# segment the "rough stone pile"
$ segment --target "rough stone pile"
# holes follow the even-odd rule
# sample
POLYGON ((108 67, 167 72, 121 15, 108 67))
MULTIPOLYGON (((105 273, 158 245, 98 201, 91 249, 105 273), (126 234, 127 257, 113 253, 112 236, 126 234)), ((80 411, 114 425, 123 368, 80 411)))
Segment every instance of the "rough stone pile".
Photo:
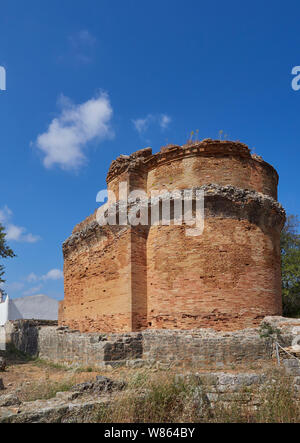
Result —
POLYGON ((6 368, 6 359, 5 361, 4 357, 0 357, 0 372, 4 372, 6 368))

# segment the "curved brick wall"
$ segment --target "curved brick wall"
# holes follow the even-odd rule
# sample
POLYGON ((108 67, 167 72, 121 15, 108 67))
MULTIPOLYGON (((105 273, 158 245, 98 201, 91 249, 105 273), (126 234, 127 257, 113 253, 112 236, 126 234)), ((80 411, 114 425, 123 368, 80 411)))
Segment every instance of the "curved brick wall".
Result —
POLYGON ((117 332, 142 330, 147 328, 184 329, 210 327, 220 330, 231 330, 256 326, 265 315, 279 315, 281 310, 280 234, 285 218, 284 211, 277 202, 278 176, 274 168, 259 157, 251 155, 247 146, 239 142, 215 141, 209 139, 193 145, 163 147, 159 153, 153 155, 149 147, 128 156, 121 156, 111 164, 107 178, 108 189, 114 191, 118 200, 119 183, 126 181, 128 191, 141 189, 150 196, 153 190, 181 190, 201 187, 205 193, 205 228, 203 234, 197 237, 187 237, 185 226, 99 227, 95 220, 95 213, 76 226, 72 235, 64 244, 65 299, 60 308, 59 323, 84 331, 117 332))
POLYGON ((131 301, 129 291, 129 278, 131 266, 130 243, 130 234, 128 230, 117 227, 101 227, 93 221, 90 225, 72 235, 63 245, 64 261, 64 284, 65 298, 60 307, 59 318, 59 323, 83 332, 96 331, 118 331, 123 332, 131 329, 131 301))
POLYGON ((254 190, 271 196, 276 199, 277 197, 277 178, 273 171, 260 162, 253 159, 237 156, 229 156, 219 157, 196 155, 197 156, 187 157, 169 162, 164 162, 155 166, 148 174, 147 191, 167 189, 167 190, 182 189, 186 189, 206 184, 215 183, 221 185, 232 185, 241 188, 254 190))
POLYGON ((158 329, 192 329, 206 327, 211 327, 217 330, 233 330, 258 325, 266 315, 281 315, 280 233, 284 216, 277 202, 259 196, 255 193, 230 188, 208 189, 205 201, 205 227, 202 235, 194 237, 187 236, 185 226, 151 226, 147 243, 147 259, 148 263, 147 276, 147 311, 148 327, 158 329))
POLYGON ((159 153, 153 155, 150 148, 139 151, 129 156, 122 156, 111 164, 107 179, 108 188, 114 191, 118 197, 118 183, 126 180, 129 184, 128 190, 143 189, 149 193, 153 190, 163 190, 186 189, 207 184, 215 183, 221 185, 231 185, 241 188, 254 190, 265 194, 277 199, 278 174, 272 166, 262 160, 259 156, 251 155, 247 146, 239 142, 217 141, 208 139, 196 144, 180 146, 163 147, 159 153))

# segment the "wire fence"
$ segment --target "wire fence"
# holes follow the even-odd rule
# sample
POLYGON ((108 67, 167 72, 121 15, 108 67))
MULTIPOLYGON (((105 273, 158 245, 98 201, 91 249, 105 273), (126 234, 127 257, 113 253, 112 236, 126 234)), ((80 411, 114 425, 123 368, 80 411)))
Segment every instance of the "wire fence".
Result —
POLYGON ((280 357, 279 348, 287 354, 294 359, 298 361, 299 365, 300 363, 300 359, 295 356, 289 352, 284 348, 276 341, 275 342, 276 352, 276 356, 279 367, 280 365, 280 357))

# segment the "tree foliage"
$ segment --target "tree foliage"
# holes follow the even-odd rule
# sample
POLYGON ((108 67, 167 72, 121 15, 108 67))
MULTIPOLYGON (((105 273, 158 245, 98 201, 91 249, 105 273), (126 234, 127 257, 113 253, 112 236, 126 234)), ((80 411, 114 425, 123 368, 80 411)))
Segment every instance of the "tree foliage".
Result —
POLYGON ((283 312, 285 316, 295 317, 300 316, 300 237, 298 230, 300 222, 297 216, 291 215, 287 217, 286 223, 282 231, 281 237, 282 281, 283 307, 283 312))
MULTIPOLYGON (((0 259, 4 259, 10 257, 14 257, 15 255, 11 248, 7 245, 6 240, 6 234, 3 226, 0 223, 0 259)), ((4 274, 4 267, 0 262, 0 283, 3 283, 5 280, 2 278, 4 274)))

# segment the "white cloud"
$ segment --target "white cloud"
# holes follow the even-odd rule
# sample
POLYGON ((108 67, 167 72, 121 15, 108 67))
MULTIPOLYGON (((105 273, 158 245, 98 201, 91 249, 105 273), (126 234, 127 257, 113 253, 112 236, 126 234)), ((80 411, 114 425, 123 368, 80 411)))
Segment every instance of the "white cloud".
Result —
POLYGON ((31 275, 30 273, 26 279, 28 283, 29 281, 30 283, 35 282, 39 279, 37 275, 35 273, 31 273, 31 275))
POLYGON ((27 232, 27 229, 21 226, 18 226, 10 222, 10 220, 13 216, 13 212, 5 205, 4 208, 0 210, 0 223, 4 225, 6 229, 6 238, 8 241, 12 241, 28 243, 34 243, 40 240, 40 237, 27 232))
POLYGON ((67 42, 68 44, 64 54, 59 55, 57 59, 60 62, 66 63, 70 63, 74 64, 74 62, 78 65, 86 65, 92 62, 96 54, 96 49, 97 39, 92 35, 90 31, 86 29, 83 29, 78 32, 73 33, 67 37, 67 42))
POLYGON ((22 282, 12 282, 14 283, 7 284, 6 287, 6 291, 11 292, 9 291, 14 292, 22 290, 24 287, 24 283, 22 282))
POLYGON ((25 291, 23 293, 24 296, 29 296, 38 294, 42 288, 42 285, 37 285, 39 286, 36 286, 25 291))
POLYGON ((40 237, 34 235, 30 233, 26 234, 26 228, 18 226, 12 224, 8 224, 6 230, 6 238, 8 241, 12 241, 28 243, 35 243, 40 240, 40 237))
POLYGON ((25 232, 25 228, 16 226, 17 225, 9 224, 6 229, 6 232, 7 240, 11 240, 18 241, 24 233, 25 232))
POLYGON ((37 148, 43 152, 44 156, 43 164, 47 168, 57 165, 63 169, 68 170, 77 169, 86 162, 86 157, 84 151, 88 143, 94 140, 102 140, 112 138, 113 132, 110 126, 110 122, 113 112, 107 93, 102 93, 81 104, 75 105, 67 98, 63 96, 59 99, 62 107, 61 113, 58 117, 53 119, 46 132, 38 136, 36 143, 37 148))
POLYGON ((0 223, 2 224, 6 224, 11 216, 12 216, 12 211, 5 205, 3 209, 0 209, 0 223))
POLYGON ((52 269, 46 274, 41 277, 41 279, 45 281, 50 280, 58 280, 63 279, 63 272, 61 270, 57 269, 52 269))
POLYGON ((62 271, 59 269, 53 269, 49 271, 44 275, 40 276, 37 275, 33 272, 28 275, 26 279, 30 283, 39 281, 58 280, 63 279, 63 271, 62 271))
POLYGON ((167 129, 172 120, 171 117, 166 114, 160 114, 152 115, 154 114, 149 114, 144 118, 140 118, 131 120, 134 126, 134 127, 140 135, 144 134, 149 129, 150 125, 153 125, 158 124, 162 130, 163 130, 167 129))
POLYGON ((138 133, 139 132, 141 134, 147 131, 148 128, 150 124, 153 120, 154 119, 152 115, 150 114, 144 118, 140 118, 135 120, 132 120, 134 126, 138 133))
POLYGON ((169 116, 165 114, 163 114, 160 116, 160 120, 159 123, 161 128, 163 129, 167 129, 172 120, 173 119, 169 116))
POLYGON ((69 37, 69 40, 74 47, 78 47, 86 45, 88 46, 92 46, 96 43, 97 39, 90 33, 90 31, 84 29, 74 34, 69 37))
POLYGON ((41 239, 41 237, 39 236, 34 235, 30 233, 27 234, 22 236, 21 235, 21 240, 18 241, 24 241, 28 243, 35 243, 41 239))
MULTIPOLYGON (((16 292, 20 292, 21 290, 26 289, 22 294, 24 296, 28 296, 33 295, 39 293, 48 281, 57 281, 63 279, 63 272, 59 269, 52 269, 44 275, 39 276, 33 272, 28 275, 23 281, 19 282, 15 282, 8 284, 3 284, 2 287, 6 290, 8 294, 16 292), (27 289, 23 287, 26 285, 28 287, 28 283, 32 284, 36 285, 27 289)), ((1 284, 0 287, 1 289, 1 284)))

